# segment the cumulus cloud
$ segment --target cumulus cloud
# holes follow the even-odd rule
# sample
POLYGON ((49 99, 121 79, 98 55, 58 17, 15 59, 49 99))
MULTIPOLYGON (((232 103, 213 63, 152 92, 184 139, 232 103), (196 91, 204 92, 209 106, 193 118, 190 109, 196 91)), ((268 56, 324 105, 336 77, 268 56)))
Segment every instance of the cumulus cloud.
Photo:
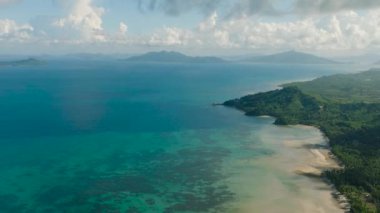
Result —
POLYGON ((206 17, 203 21, 199 23, 197 27, 193 29, 184 29, 176 27, 166 27, 160 28, 153 32, 153 34, 149 36, 141 36, 133 39, 133 43, 138 43, 144 45, 159 47, 185 47, 192 48, 194 47, 201 48, 213 47, 224 48, 232 47, 237 46, 230 41, 230 35, 228 30, 224 28, 225 27, 218 23, 218 14, 215 12, 208 17, 206 17))
POLYGON ((231 42, 230 38, 230 34, 229 30, 224 27, 223 24, 219 24, 218 19, 218 14, 215 12, 212 14, 199 24, 196 30, 197 39, 196 42, 197 44, 206 45, 212 45, 222 47, 230 47, 237 46, 231 42))
POLYGON ((52 25, 56 27, 65 29, 67 31, 76 31, 80 33, 82 39, 89 41, 100 41, 105 40, 102 24, 103 22, 102 17, 105 12, 104 8, 93 5, 92 0, 77 0, 73 2, 73 6, 70 9, 69 13, 66 17, 55 20, 52 25))
POLYGON ((310 17, 293 21, 276 22, 264 21, 247 16, 226 20, 219 21, 217 13, 213 13, 192 30, 167 27, 156 32, 150 38, 148 43, 151 45, 162 46, 182 46, 204 48, 230 48, 284 50, 288 49, 292 49, 312 51, 331 51, 366 50, 380 48, 380 10, 375 10, 362 15, 353 11, 347 11, 327 16, 310 17))
POLYGON ((193 38, 193 34, 190 30, 182 29, 174 27, 164 27, 164 28, 157 31, 152 34, 147 42, 141 42, 149 45, 160 46, 184 46, 189 44, 189 43, 193 38))
POLYGON ((302 20, 277 23, 266 22, 248 21, 244 18, 239 20, 231 21, 227 23, 228 27, 235 32, 239 31, 242 33, 236 37, 241 41, 238 43, 256 48, 290 48, 316 50, 347 50, 371 48, 376 46, 375 44, 380 39, 379 21, 380 15, 379 11, 374 11, 361 16, 357 13, 352 11, 343 12, 325 17, 307 18, 302 20))
POLYGON ((15 20, 4 19, 0 19, 0 41, 9 41, 24 42, 30 39, 34 29, 31 25, 27 24, 19 24, 14 21, 15 20))
POLYGON ((125 35, 126 34, 128 30, 128 26, 123 22, 120 22, 119 27, 119 32, 123 35, 125 35))

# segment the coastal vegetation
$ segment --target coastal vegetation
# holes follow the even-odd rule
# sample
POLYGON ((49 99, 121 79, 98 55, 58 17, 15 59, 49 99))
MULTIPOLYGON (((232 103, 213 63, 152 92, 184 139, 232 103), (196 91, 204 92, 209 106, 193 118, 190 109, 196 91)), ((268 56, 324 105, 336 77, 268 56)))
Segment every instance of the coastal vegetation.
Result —
POLYGON ((343 74, 319 78, 312 81, 287 84, 281 89, 247 96, 225 102, 224 105, 237 108, 252 116, 268 115, 276 117, 275 125, 290 125, 299 124, 310 125, 320 128, 329 140, 333 154, 344 164, 343 169, 325 171, 324 176, 334 183, 337 189, 348 198, 353 212, 380 212, 380 70, 372 70, 356 74, 343 74))

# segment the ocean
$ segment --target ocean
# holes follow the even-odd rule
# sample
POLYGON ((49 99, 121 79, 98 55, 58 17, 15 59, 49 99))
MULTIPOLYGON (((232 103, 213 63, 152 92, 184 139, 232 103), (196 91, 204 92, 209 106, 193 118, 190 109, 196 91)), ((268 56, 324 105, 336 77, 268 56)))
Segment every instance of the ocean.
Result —
POLYGON ((0 212, 174 212, 306 212, 340 212, 330 197, 330 187, 321 181, 297 174, 293 171, 305 162, 310 162, 311 151, 300 147, 307 144, 326 144, 326 140, 317 129, 302 126, 280 127, 272 125, 274 119, 266 117, 246 117, 241 111, 211 104, 253 93, 275 89, 280 83, 310 79, 335 73, 359 71, 348 65, 324 65, 218 64, 192 64, 128 63, 121 61, 78 61, 53 60, 39 66, 0 67, 0 212))

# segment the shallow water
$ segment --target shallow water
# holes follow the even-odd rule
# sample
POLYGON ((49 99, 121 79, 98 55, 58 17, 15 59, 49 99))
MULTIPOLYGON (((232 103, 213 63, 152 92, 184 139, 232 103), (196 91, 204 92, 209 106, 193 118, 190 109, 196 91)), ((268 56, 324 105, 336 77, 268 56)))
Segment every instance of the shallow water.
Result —
POLYGON ((267 65, 232 64, 225 65, 157 64, 126 64, 122 62, 109 62, 53 61, 44 66, 32 67, 9 67, 0 70, 0 212, 252 212, 340 212, 330 195, 330 189, 321 181, 296 174, 295 170, 313 163, 315 156, 304 144, 325 144, 324 139, 317 129, 302 127, 274 127, 272 118, 253 118, 244 116, 241 112, 223 107, 212 107, 210 103, 219 102, 253 92, 263 91, 275 88, 278 83, 301 79, 310 79, 318 76, 350 70, 342 65, 330 67, 323 66, 267 65))

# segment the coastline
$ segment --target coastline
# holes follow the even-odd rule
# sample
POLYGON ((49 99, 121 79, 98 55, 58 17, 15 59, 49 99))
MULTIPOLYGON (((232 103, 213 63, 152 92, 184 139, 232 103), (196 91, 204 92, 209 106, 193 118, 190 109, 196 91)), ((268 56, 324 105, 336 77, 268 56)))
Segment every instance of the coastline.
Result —
MULTIPOLYGON (((327 141, 324 135, 319 129, 312 126, 296 125, 275 125, 271 124, 268 128, 263 129, 259 134, 259 138, 261 145, 253 145, 252 149, 268 148, 275 151, 270 155, 250 161, 253 165, 266 171, 266 182, 270 185, 262 186, 256 186, 255 190, 265 198, 265 201, 256 200, 252 200, 250 205, 245 205, 241 213, 252 212, 252 209, 269 212, 300 213, 306 212, 317 213, 342 213, 348 211, 345 204, 334 195, 338 195, 336 188, 324 178, 323 173, 325 170, 341 168, 337 161, 331 156, 327 141)), ((267 117, 259 117, 259 119, 266 119, 267 117)), ((271 123, 274 118, 270 118, 271 123)))
POLYGON ((252 134, 248 141, 246 149, 252 150, 252 152, 256 154, 233 160, 237 163, 231 164, 235 168, 238 175, 228 180, 231 190, 237 192, 236 202, 230 203, 227 206, 230 212, 251 213, 252 211, 274 213, 278 212, 289 213, 302 213, 306 212, 315 213, 343 213, 344 211, 333 196, 334 190, 333 186, 328 184, 321 176, 313 177, 297 174, 297 170, 307 169, 313 167, 321 173, 321 165, 325 168, 335 168, 339 166, 336 162, 330 159, 324 158, 322 153, 327 153, 326 145, 326 141, 322 134, 318 129, 313 127, 293 126, 283 126, 273 125, 273 118, 255 118, 252 120, 265 120, 257 122, 264 122, 265 126, 252 134))
MULTIPOLYGON (((330 189, 331 195, 334 200, 342 211, 346 213, 351 212, 351 206, 347 197, 345 197, 342 193, 338 191, 336 187, 323 173, 327 171, 344 169, 344 165, 332 152, 329 139, 321 129, 315 126, 311 125, 298 124, 292 125, 282 125, 274 123, 272 124, 276 126, 289 127, 293 127, 309 129, 317 129, 322 135, 326 144, 321 146, 320 144, 314 144, 314 146, 310 146, 304 143, 306 141, 284 141, 285 146, 296 148, 303 148, 308 150, 314 157, 314 159, 311 159, 306 165, 295 168, 294 172, 295 174, 305 176, 305 177, 317 179, 324 182, 330 189)), ((258 116, 253 117, 267 118, 271 118, 278 119, 274 117, 269 115, 262 115, 258 116)))
POLYGON ((242 111, 248 116, 256 116, 269 115, 275 118, 274 124, 279 126, 295 125, 299 124, 317 127, 323 133, 330 146, 330 150, 335 156, 329 155, 340 164, 341 169, 326 169, 321 173, 311 170, 300 172, 310 176, 319 176, 333 183, 339 192, 335 191, 334 196, 344 207, 345 211, 366 212, 377 212, 379 208, 379 197, 377 193, 379 189, 378 166, 378 155, 373 151, 379 148, 378 144, 380 124, 378 119, 374 119, 380 117, 380 105, 378 101, 378 87, 359 86, 367 79, 380 79, 380 72, 375 69, 357 74, 348 74, 334 75, 307 82, 289 84, 280 89, 248 95, 225 101, 223 106, 235 108, 242 111), (349 85, 356 91, 368 90, 372 96, 366 96, 359 92, 347 93, 345 85, 349 85))
MULTIPOLYGON (((298 157, 302 162, 292 168, 286 168, 295 175, 303 176, 314 181, 321 182, 325 187, 328 192, 328 197, 321 198, 325 203, 330 203, 329 199, 332 200, 331 204, 337 206, 342 212, 347 213, 351 211, 351 206, 348 199, 343 194, 337 190, 336 186, 324 175, 324 172, 334 170, 344 169, 344 165, 332 152, 329 140, 323 131, 317 127, 312 125, 297 124, 293 125, 281 125, 273 123, 274 126, 288 128, 302 128, 306 130, 314 129, 320 132, 324 143, 317 142, 319 138, 308 138, 301 140, 283 140, 281 141, 284 146, 295 151, 298 149, 307 150, 310 158, 304 160, 304 156, 298 157)), ((317 207, 314 203, 306 202, 302 204, 302 208, 307 209, 308 212, 313 212, 317 207)), ((276 120, 278 118, 268 115, 262 115, 258 116, 252 116, 255 117, 265 119, 271 118, 276 120)), ((325 210, 320 212, 326 212, 325 210)))
POLYGON ((296 169, 294 173, 301 175, 306 176, 310 178, 317 178, 325 182, 331 189, 331 194, 332 196, 338 204, 341 209, 345 212, 350 212, 351 208, 350 204, 348 200, 342 193, 338 191, 336 187, 328 178, 324 176, 324 172, 332 170, 337 170, 344 169, 344 165, 332 152, 328 137, 325 134, 322 130, 314 126, 311 126, 299 124, 297 125, 287 125, 290 126, 294 126, 304 128, 314 128, 321 132, 323 136, 327 146, 304 147, 315 157, 314 162, 310 165, 306 167, 296 169))

